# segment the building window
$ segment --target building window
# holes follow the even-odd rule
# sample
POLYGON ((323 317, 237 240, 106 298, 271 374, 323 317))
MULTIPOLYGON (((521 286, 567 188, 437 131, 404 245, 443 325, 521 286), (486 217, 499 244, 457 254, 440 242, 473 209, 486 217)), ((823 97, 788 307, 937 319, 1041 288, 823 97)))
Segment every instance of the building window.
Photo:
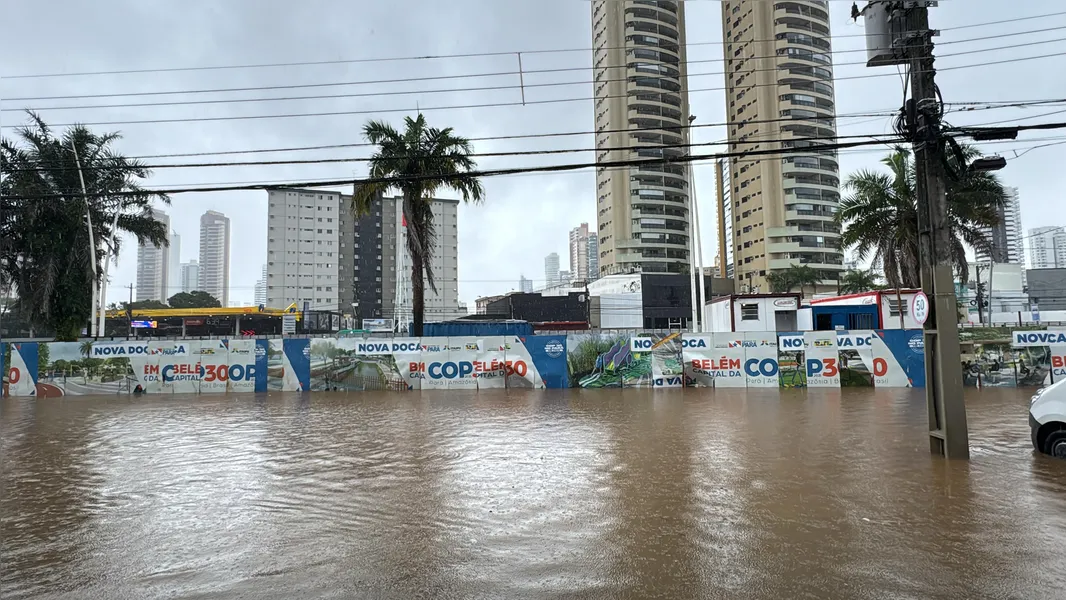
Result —
POLYGON ((759 304, 741 304, 741 319, 744 321, 755 321, 759 320, 759 304))

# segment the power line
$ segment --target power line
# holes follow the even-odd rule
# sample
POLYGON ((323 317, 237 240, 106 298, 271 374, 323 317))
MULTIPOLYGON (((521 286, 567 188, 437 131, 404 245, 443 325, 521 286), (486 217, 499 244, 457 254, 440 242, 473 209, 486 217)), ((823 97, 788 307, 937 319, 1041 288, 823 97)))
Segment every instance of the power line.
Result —
MULTIPOLYGON (((260 63, 236 65, 218 65, 194 67, 176 67, 57 73, 6 75, 1 78, 10 80, 67 77, 200 71, 315 66, 369 63, 439 60, 484 57, 565 53, 594 52, 596 48, 586 47, 580 48, 524 50, 396 57, 385 57, 320 61, 306 61, 279 63, 260 63)), ((1062 11, 988 22, 983 22, 944 28, 940 31, 949 31, 990 26, 1066 15, 1066 11, 1062 11)), ((865 38, 875 34, 843 34, 828 36, 833 39, 850 38, 865 38)), ((692 42, 686 43, 686 47, 722 45, 730 42, 692 42)), ((629 49, 624 47, 609 47, 600 49, 629 49)), ((757 40, 761 42, 768 42, 776 40, 757 40)))
MULTIPOLYGON (((159 102, 125 103, 82 105, 42 106, 19 108, 2 108, 0 112, 76 110, 95 110, 99 109, 205 105, 310 100, 332 100, 339 99, 431 94, 534 89, 540 88, 598 84, 629 81, 631 77, 596 79, 589 81, 558 82, 481 86, 458 88, 443 88, 423 90, 400 90, 375 92, 254 98, 232 98, 197 100, 178 100, 159 102)), ((379 82, 357 82, 334 84, 306 84, 310 87, 334 85, 362 85, 372 83, 394 83, 445 78, 490 77, 504 75, 529 75, 535 73, 553 73, 577 71, 587 71, 588 67, 575 67, 477 75, 461 75, 441 76, 403 80, 383 80, 379 82)), ((1003 47, 973 50, 968 53, 975 53, 1049 43, 1066 41, 1065 37, 1003 47)), ((729 59, 726 61, 772 58, 778 60, 794 60, 795 56, 775 55, 771 57, 748 57, 741 59, 729 59)), ((237 88, 223 91, 249 91, 267 89, 292 89, 288 86, 265 86, 261 88, 237 88)), ((689 78, 726 74, 726 71, 685 75, 689 78)), ((612 69, 628 69, 628 64, 608 67, 593 67, 597 71, 612 69)), ((725 91, 727 87, 690 90, 690 93, 713 91, 725 91)), ((719 62, 720 58, 707 60, 686 61, 686 65, 702 63, 719 62)), ((187 92, 143 92, 147 95, 178 94, 187 92)), ((781 84, 776 82, 772 84, 756 84, 755 88, 781 84)), ((128 94, 83 96, 86 97, 108 97, 128 94)), ((660 79, 683 79, 679 77, 659 76, 660 79)), ((838 67, 865 63, 839 63, 838 67)), ((1037 31, 1062 30, 1065 26, 1037 31)), ((844 50, 838 52, 867 52, 863 50, 844 50)), ((603 96, 596 99, 628 96, 603 96)), ((202 91, 190 91, 189 93, 209 93, 202 91)), ((979 40, 959 40, 965 42, 979 40)))
MULTIPOLYGON (((820 150, 824 151, 883 144, 884 140, 865 141, 818 145, 810 147, 773 149, 702 155, 691 155, 667 159, 654 159, 611 161, 498 169, 471 172, 463 175, 469 178, 481 178, 526 173, 544 173, 566 171, 594 167, 599 168, 690 163, 696 160, 713 160, 721 158, 800 154, 820 150)), ((111 198, 135 195, 233 191, 250 191, 281 187, 324 187, 354 185, 381 184, 395 185, 399 183, 435 179, 434 175, 380 178, 352 178, 332 181, 294 182, 284 186, 223 186, 212 188, 171 188, 98 194, 90 193, 27 195, 12 195, 6 197, 17 200, 31 200, 105 196, 111 198)), ((803 142, 804 137, 788 141, 803 142)), ((895 138, 900 144, 907 140, 895 138)))
MULTIPOLYGON (((428 76, 422 77, 339 82, 329 82, 224 88, 151 91, 52 96, 22 97, 7 98, 5 103, 26 101, 159 96, 183 94, 203 94, 321 88, 447 80, 587 71, 629 68, 628 64, 603 67, 564 67, 558 68, 428 76)), ((255 99, 227 99, 204 101, 183 101, 135 104, 134 103, 87 106, 34 107, 30 110, 53 110, 199 104, 293 100, 300 99, 326 99, 352 97, 367 97, 412 94, 515 89, 577 85, 591 85, 614 81, 625 81, 629 78, 614 78, 589 81, 563 82, 450 89, 383 92, 356 94, 340 94, 317 97, 313 96, 255 99)), ((940 55, 944 58, 1064 41, 1066 38, 1061 38, 940 55)), ((742 59, 728 59, 728 61, 765 59, 772 60, 799 60, 803 58, 784 55, 746 57, 742 59)), ((686 78, 727 75, 734 73, 728 70, 703 73, 687 73, 686 78)), ((866 65, 865 60, 825 65, 829 67, 866 65)), ((685 61, 685 65, 718 62, 723 59, 707 59, 692 61, 685 61)), ((1066 26, 1017 33, 1016 35, 1064 29, 1066 26)), ((862 50, 824 51, 819 54, 867 52, 862 50)), ((779 71, 775 68, 743 70, 739 72, 779 71)), ((954 43, 982 41, 986 38, 972 38, 954 43)), ((682 79, 678 77, 666 76, 661 79, 682 79)), ((709 91, 719 91, 727 88, 717 88, 709 91)), ((1 109, 8 112, 20 109, 1 109)))

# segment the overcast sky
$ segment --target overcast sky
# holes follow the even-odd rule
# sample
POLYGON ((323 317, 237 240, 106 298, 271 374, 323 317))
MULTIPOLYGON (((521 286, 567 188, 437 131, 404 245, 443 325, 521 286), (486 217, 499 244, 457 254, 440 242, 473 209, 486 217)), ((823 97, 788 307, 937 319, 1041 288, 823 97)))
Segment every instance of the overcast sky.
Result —
MULTIPOLYGON (((527 88, 523 107, 519 89, 434 93, 425 90, 517 85, 517 75, 238 93, 26 101, 11 98, 284 85, 510 72, 517 69, 516 55, 312 66, 28 78, 19 75, 590 48, 591 8, 588 0, 356 0, 258 1, 48 0, 47 5, 21 0, 0 0, 0 25, 5 43, 0 66, 3 134, 24 121, 20 108, 405 91, 411 94, 331 99, 39 111, 51 123, 130 121, 366 110, 355 115, 93 126, 100 131, 122 131, 120 150, 130 156, 359 143, 364 122, 374 117, 398 123, 420 106, 433 126, 451 126, 466 138, 590 131, 594 116, 590 70, 525 75, 525 84, 574 81, 577 85, 527 88), (497 103, 510 105, 471 109, 435 108, 497 103), (563 98, 580 101, 534 104, 563 98)), ((553 175, 526 175, 485 179, 486 204, 460 207, 460 297, 471 304, 475 297, 516 289, 520 274, 542 283, 544 255, 557 251, 567 269, 567 232, 584 221, 595 227, 595 175, 588 171, 553 175)), ((952 27, 1065 11, 1066 5, 1057 0, 944 0, 930 13, 933 26, 943 31, 938 41, 938 81, 947 103, 1066 98, 1066 55, 954 70, 948 68, 1066 51, 1066 41, 951 57, 957 52, 1066 38, 1066 15, 957 30, 952 27), (1058 30, 967 42, 963 40, 1050 28, 1058 30)), ((182 241, 181 262, 198 257, 198 219, 206 209, 221 211, 233 219, 230 299, 249 302, 266 253, 266 191, 176 195, 168 212, 182 241)), ((865 69, 865 52, 862 26, 849 21, 851 2, 832 0, 834 55, 840 135, 889 133, 889 117, 847 118, 848 114, 895 110, 901 103, 903 86, 894 68, 865 69)), ((1065 144, 1026 153, 1000 173, 1004 183, 1020 189, 1024 227, 1066 224, 1063 206, 1065 144)), ((342 179, 366 174, 363 163, 322 165, 156 170, 151 186, 342 179)), ((692 90, 723 87, 719 1, 690 0, 686 9, 690 59, 690 72, 692 90)), ((951 124, 964 125, 1025 118, 1024 123, 1066 121, 1066 108, 1058 107, 986 110, 947 116, 951 124)), ((695 168, 706 262, 717 254, 713 166, 695 168)), ((592 135, 475 142, 476 152, 592 147, 592 135)), ((522 55, 526 71, 591 66, 591 51, 522 55)), ((725 119, 722 90, 694 91, 690 99, 698 123, 720 123, 725 119)), ((213 156, 171 162, 368 156, 367 148, 280 154, 213 156)), ((112 275, 108 301, 122 300, 135 276, 135 246, 127 244, 112 275)), ((590 152, 546 157, 484 158, 483 168, 592 161, 590 152)), ((841 152, 841 175, 876 165, 886 148, 841 152)), ((1012 158, 1011 149, 1037 145, 1026 140, 1066 136, 1066 131, 1022 133, 1022 143, 985 146, 1012 158)), ((694 143, 724 139, 724 126, 696 128, 694 143)))

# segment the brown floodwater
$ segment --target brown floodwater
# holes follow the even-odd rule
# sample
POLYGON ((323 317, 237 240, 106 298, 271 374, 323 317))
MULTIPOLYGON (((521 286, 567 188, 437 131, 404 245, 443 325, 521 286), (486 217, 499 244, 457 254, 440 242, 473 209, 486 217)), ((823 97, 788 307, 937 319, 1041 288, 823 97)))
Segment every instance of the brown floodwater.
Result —
POLYGON ((671 598, 1053 598, 1066 588, 1066 463, 1035 454, 1029 445, 1026 390, 990 390, 968 393, 972 461, 947 461, 929 455, 922 390, 744 391, 501 391, 497 393, 374 394, 242 397, 7 399, 0 404, 0 597, 61 599, 246 598, 671 598))

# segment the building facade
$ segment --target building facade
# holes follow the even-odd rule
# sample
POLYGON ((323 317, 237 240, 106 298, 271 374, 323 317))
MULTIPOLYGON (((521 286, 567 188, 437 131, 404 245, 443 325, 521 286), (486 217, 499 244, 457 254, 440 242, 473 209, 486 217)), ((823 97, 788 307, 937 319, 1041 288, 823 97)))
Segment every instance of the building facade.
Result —
POLYGON ((570 271, 575 282, 593 281, 599 277, 598 245, 595 233, 590 231, 587 223, 582 223, 579 227, 572 229, 569 234, 570 271))
POLYGON ((983 232, 989 239, 992 245, 991 252, 980 251, 976 253, 977 262, 989 262, 1011 264, 1024 264, 1023 230, 1021 225, 1020 202, 1017 188, 1005 188, 1007 195, 1006 203, 998 210, 999 223, 993 227, 983 228, 983 232))
POLYGON ((230 219, 221 213, 209 210, 200 217, 200 237, 198 283, 198 290, 205 292, 219 300, 222 306, 229 306, 230 244, 230 219))
POLYGON ((254 289, 254 297, 253 301, 255 306, 263 306, 267 305, 267 286, 266 284, 268 277, 267 265, 265 263, 262 268, 260 279, 256 282, 254 289))
MULTIPOLYGON (((306 304, 311 310, 334 311, 353 318, 357 326, 365 319, 392 319, 402 325, 412 320, 412 291, 401 198, 382 197, 372 203, 368 214, 355 218, 350 211, 351 196, 337 192, 286 189, 268 191, 268 246, 266 284, 266 304, 271 307, 285 307, 295 302, 301 308, 306 304)), ((458 299, 458 257, 457 200, 434 200, 432 204, 437 236, 432 267, 437 287, 436 293, 427 285, 425 293, 425 314, 427 322, 451 319, 467 314, 458 299)))
MULTIPOLYGON (((151 244, 139 244, 137 255, 136 288, 135 297, 137 301, 147 301, 152 300, 166 303, 168 289, 171 249, 169 245, 158 247, 151 244)), ((152 208, 151 213, 153 219, 163 224, 168 236, 168 244, 172 232, 170 228, 170 218, 165 212, 152 208)))
POLYGON ((1062 227, 1037 227, 1029 230, 1028 234, 1030 249, 1029 256, 1031 269, 1066 268, 1066 230, 1062 227))
POLYGON ((181 292, 190 293, 199 289, 199 266, 198 261, 193 260, 188 263, 182 263, 180 267, 181 272, 180 279, 181 292))
POLYGON ((839 206, 839 169, 836 151, 819 147, 836 142, 835 105, 830 36, 830 21, 826 2, 819 0, 785 0, 778 2, 743 0, 722 0, 722 7, 728 135, 731 152, 748 152, 781 148, 788 154, 763 158, 731 158, 729 164, 733 262, 736 287, 753 292, 767 292, 766 275, 801 263, 823 273, 820 288, 834 288, 844 259, 839 243, 840 229, 833 222, 839 206))
POLYGON ((519 291, 522 293, 532 293, 533 289, 533 281, 528 279, 523 276, 520 276, 519 285, 519 291))
POLYGON ((551 287, 557 285, 561 282, 560 277, 560 259, 558 253, 550 253, 544 258, 546 287, 551 287))
MULTIPOLYGON (((667 0, 645 1, 593 0, 592 7, 597 162, 679 158, 687 155, 689 112, 683 2, 667 0)), ((689 173, 687 165, 660 163, 623 168, 597 168, 597 205, 598 270, 600 274, 635 272, 681 273, 689 271, 689 173)))
POLYGON ((181 263, 180 259, 181 251, 181 236, 171 229, 168 250, 167 288, 166 295, 168 299, 174 295, 182 291, 182 286, 181 263))

